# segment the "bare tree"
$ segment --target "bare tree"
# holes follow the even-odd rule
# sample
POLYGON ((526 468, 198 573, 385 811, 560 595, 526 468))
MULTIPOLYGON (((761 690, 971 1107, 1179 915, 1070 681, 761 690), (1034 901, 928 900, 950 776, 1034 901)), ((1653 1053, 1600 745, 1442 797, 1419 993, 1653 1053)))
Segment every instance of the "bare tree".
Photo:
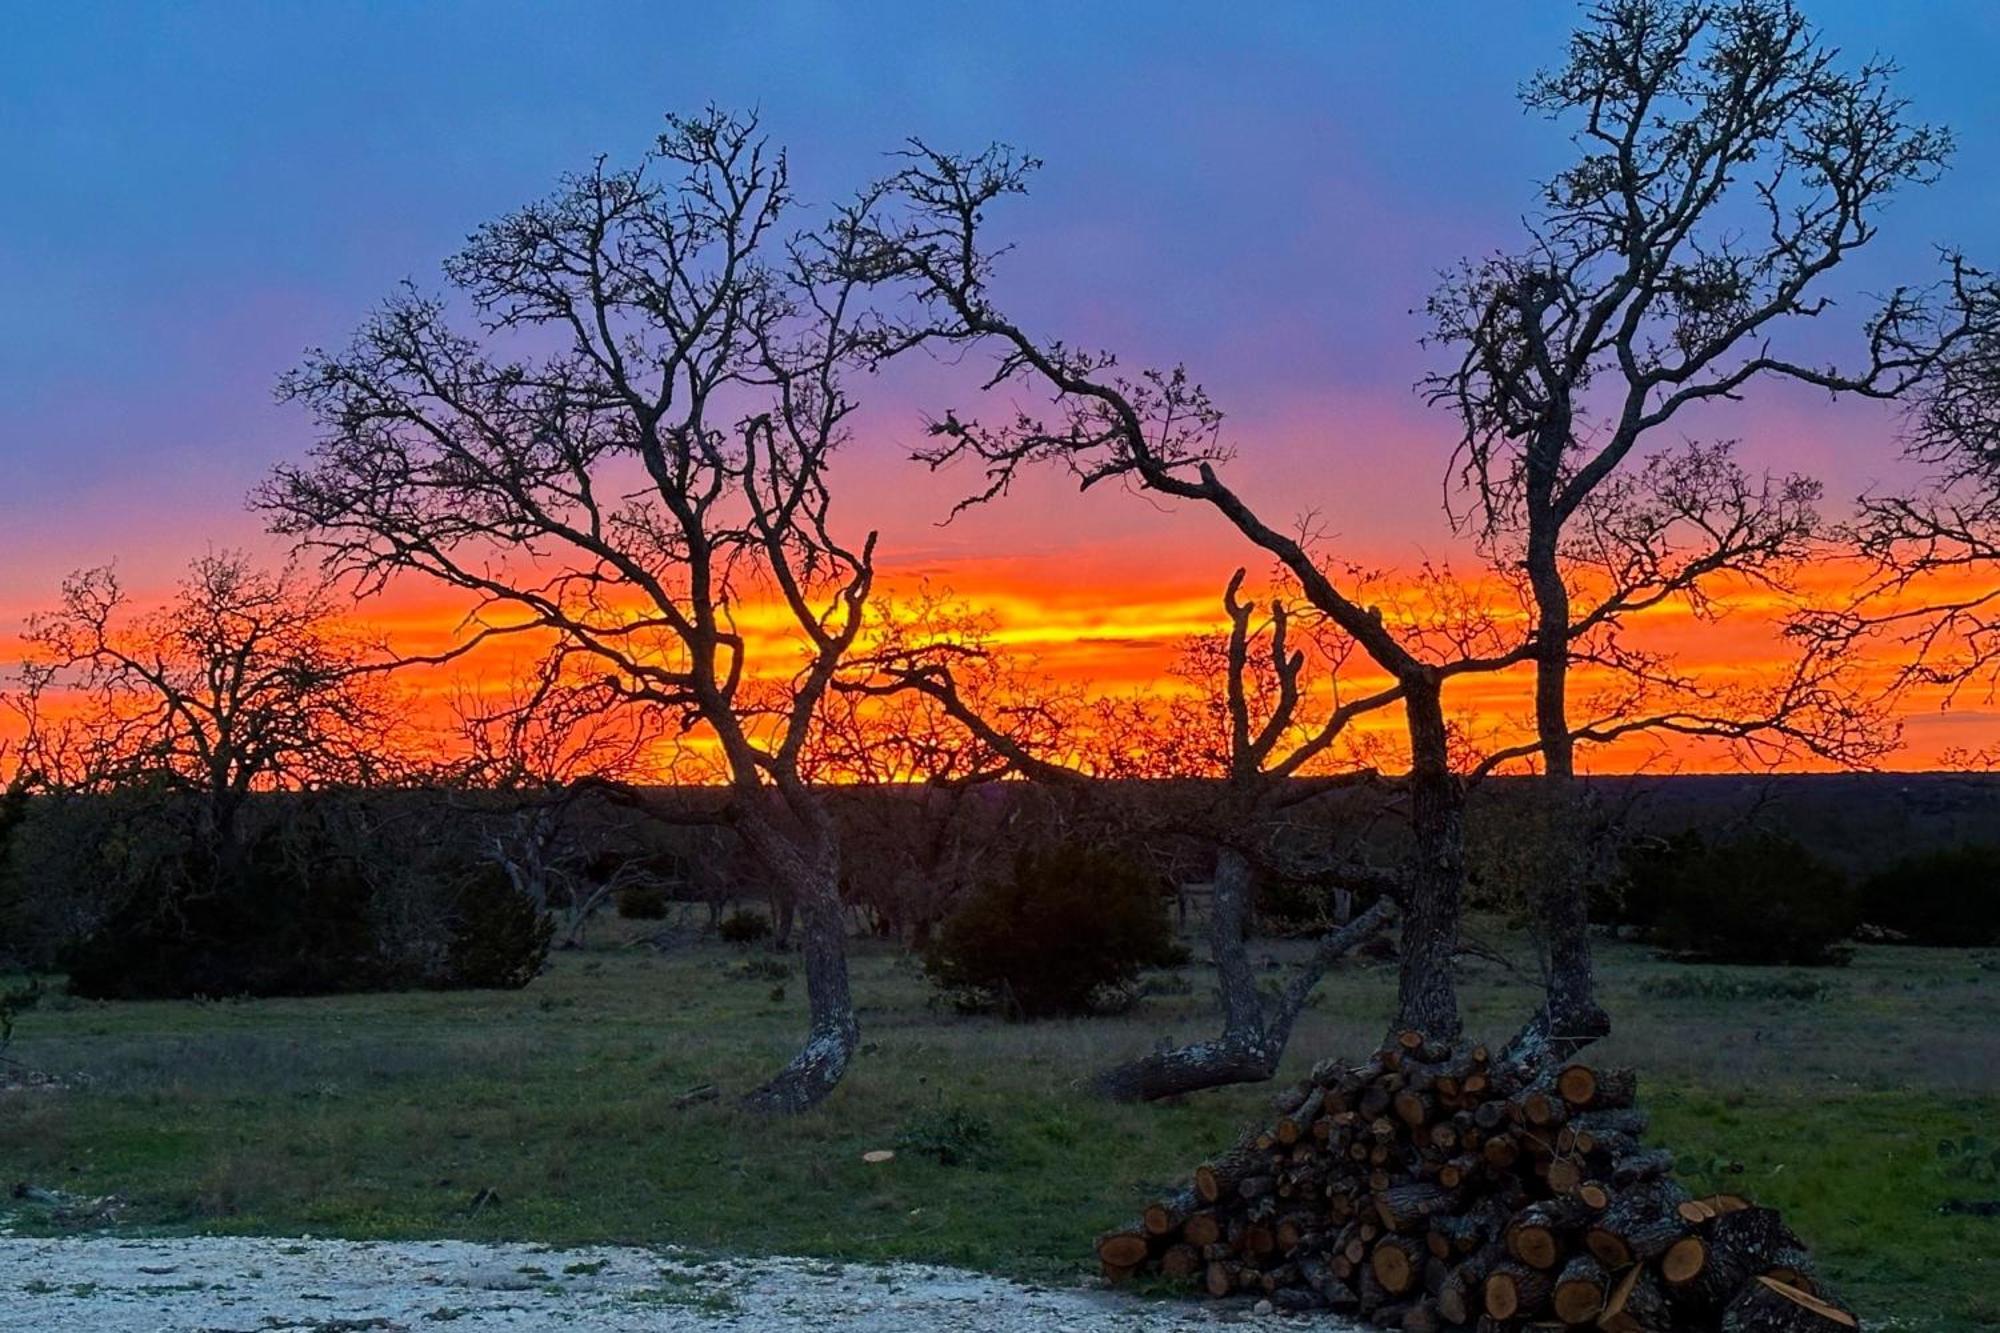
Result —
POLYGON ((1351 855, 1318 858, 1316 876, 1380 892, 1379 900, 1353 920, 1331 923, 1276 997, 1263 994, 1246 946, 1261 868, 1270 862, 1269 831, 1288 812, 1335 788, 1375 778, 1373 770, 1349 764, 1340 748, 1355 720, 1398 702, 1401 689, 1392 685, 1347 698, 1338 673, 1353 649, 1352 640, 1276 596, 1263 607, 1244 598, 1245 571, 1238 570, 1224 593, 1227 633, 1191 640, 1176 671, 1194 690, 1168 699, 1100 700, 1084 711, 1052 709, 1047 691, 1025 690, 974 620, 934 615, 912 617, 883 634, 866 661, 879 683, 852 683, 852 692, 932 700, 980 749, 982 779, 1014 771, 1055 787, 1081 791, 1135 843, 1192 837, 1214 851, 1208 934, 1224 1016, 1218 1037, 1159 1051, 1099 1074, 1096 1089, 1118 1100, 1150 1100, 1275 1076, 1298 1016, 1331 963, 1387 926, 1403 879, 1351 855))
MULTIPOLYGON (((1578 724, 1571 716, 1570 673, 1609 629, 1667 598, 1700 598, 1703 583, 1792 558, 1812 533, 1810 484, 1797 477, 1756 487, 1711 449, 1663 465, 1657 443, 1693 407, 1738 398, 1758 380, 1788 380, 1859 397, 1894 398, 1922 379, 1965 330, 1978 276, 1953 254, 1938 286, 1895 289, 1865 321, 1859 362, 1847 368, 1786 358, 1777 342, 1833 308, 1827 276, 1876 236, 1879 210, 1898 189, 1934 180, 1951 150, 1944 131, 1912 121, 1891 86, 1895 68, 1878 60, 1845 71, 1790 0, 1608 0, 1591 8, 1561 66, 1528 81, 1525 105, 1573 126, 1577 157, 1546 184, 1525 248, 1461 267, 1429 302, 1436 341, 1462 355, 1425 384, 1462 422, 1455 474, 1471 502, 1460 516, 1529 586, 1535 650, 1535 720, 1549 855, 1536 905, 1548 958, 1545 1004, 1512 1046, 1517 1055, 1563 1054, 1609 1030, 1594 989, 1575 828, 1577 745, 1656 726, 1747 737, 1770 706, 1700 708, 1578 724), (1661 518, 1701 534, 1702 553, 1677 565, 1645 569, 1661 518), (1590 590, 1588 575, 1601 553, 1625 564, 1623 576, 1590 590), (1645 467, 1648 496, 1618 479, 1631 466, 1645 467)), ((1832 720, 1831 745, 1854 739, 1826 677, 1830 659, 1809 654, 1798 671, 1794 698, 1809 701, 1772 734, 1797 738, 1832 720)), ((1608 663, 1665 686, 1657 661, 1630 658, 1608 663)))
POLYGON ((877 282, 907 284, 916 306, 903 333, 910 342, 990 347, 995 357, 987 388, 1030 384, 1049 394, 1055 413, 1049 420, 1021 411, 994 425, 949 412, 931 425, 934 443, 921 455, 935 467, 966 457, 984 465, 986 481, 964 506, 1001 497, 1022 467, 1049 461, 1068 468, 1085 489, 1107 482, 1128 482, 1160 496, 1199 503, 1215 513, 1285 572, 1304 601, 1394 680, 1408 738, 1406 787, 1414 848, 1406 881, 1398 1023, 1441 1039, 1456 1038, 1461 1026, 1452 961, 1458 943, 1465 868, 1463 792, 1443 699, 1446 683, 1466 673, 1497 670, 1520 658, 1520 647, 1501 646, 1494 655, 1466 654, 1413 628, 1397 625, 1364 599, 1362 578, 1322 557, 1312 541, 1266 521, 1220 474, 1230 454, 1221 441, 1222 413, 1183 368, 1126 374, 1113 357, 1032 335, 998 309, 989 290, 995 252, 984 236, 985 213, 995 203, 1022 192, 1037 163, 1000 146, 967 158, 941 152, 913 143, 890 186, 901 207, 893 221, 876 220, 865 269, 877 282))
POLYGON ((463 750, 441 775, 448 786, 467 786, 508 803, 487 850, 521 893, 561 919, 561 946, 578 947, 594 914, 624 890, 651 882, 653 876, 644 858, 600 858, 586 845, 587 807, 612 802, 643 804, 634 784, 654 775, 648 768, 660 761, 654 750, 664 739, 664 719, 658 710, 632 706, 601 679, 561 676, 559 656, 544 659, 528 679, 507 681, 498 691, 462 688, 453 699, 452 711, 463 750))
MULTIPOLYGON (((1865 638, 1889 639, 1905 657, 1890 687, 1895 696, 1922 689, 1949 705, 1970 688, 1989 700, 2000 681, 2000 587, 1993 574, 2000 566, 2000 286, 1988 287, 1980 333, 1957 346, 1913 401, 1904 442, 1906 455, 1929 470, 1923 484, 1908 491, 1863 496, 1854 536, 1872 564, 1872 575, 1849 605, 1830 610, 1817 626, 1842 650, 1865 638)), ((1991 754, 1966 756, 1991 764, 1991 754)))
POLYGON ((291 568, 263 571, 238 551, 198 558, 164 606, 137 610, 110 566, 80 571, 65 580, 58 608, 29 617, 21 690, 12 701, 28 722, 22 765, 66 790, 101 791, 150 784, 195 797, 196 837, 218 873, 228 874, 242 848, 243 811, 255 791, 381 781, 395 761, 395 708, 382 674, 390 664, 379 643, 352 629, 332 588, 291 568))
POLYGON ((368 588, 411 573, 473 593, 490 612, 466 643, 529 630, 554 635, 556 655, 635 706, 660 709, 705 740, 730 793, 733 824, 772 882, 801 904, 811 1023, 805 1047, 749 1104, 787 1113, 815 1105, 839 1082, 859 1039, 844 952, 837 837, 823 798, 800 774, 800 756, 833 678, 860 631, 873 577, 873 537, 844 542, 831 524, 827 471, 854 406, 842 376, 885 350, 880 331, 855 300, 854 241, 869 198, 837 210, 817 232, 780 234, 793 205, 786 164, 749 119, 713 112, 671 119, 655 150, 629 169, 598 163, 535 203, 481 228, 445 271, 481 319, 474 333, 454 324, 443 301, 407 292, 388 301, 345 351, 314 354, 282 387, 313 410, 325 432, 307 465, 280 468, 258 496, 274 525, 368 588), (738 613, 756 595, 780 609, 781 627, 743 629, 738 613), (776 675, 781 690, 753 688, 776 675))

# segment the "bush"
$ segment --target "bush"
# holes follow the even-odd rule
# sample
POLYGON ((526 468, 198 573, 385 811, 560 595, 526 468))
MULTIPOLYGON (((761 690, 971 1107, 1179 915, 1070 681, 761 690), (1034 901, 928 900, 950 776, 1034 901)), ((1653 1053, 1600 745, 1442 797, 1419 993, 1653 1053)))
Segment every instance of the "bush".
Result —
POLYGON ((930 1158, 947 1167, 965 1165, 983 1169, 996 1163, 1000 1156, 997 1130, 990 1118, 965 1108, 941 1106, 915 1114, 904 1124, 895 1141, 899 1150, 930 1158))
POLYGON ((448 954, 447 988, 521 989, 544 969, 554 933, 554 919, 515 887, 504 868, 489 862, 463 880, 455 893, 453 929, 448 954))
POLYGON ((414 848, 382 848, 366 862, 349 851, 328 820, 316 812, 287 807, 239 853, 221 863, 190 840, 171 856, 148 859, 105 919, 64 952, 70 993, 93 998, 120 999, 329 994, 392 989, 518 988, 539 974, 549 947, 554 923, 518 890, 500 867, 481 862, 455 865, 432 849, 428 857, 414 848))
POLYGON ((618 890, 616 897, 617 914, 620 918, 638 920, 661 920, 666 918, 670 909, 671 899, 666 885, 655 882, 628 885, 618 890))
POLYGON ((1157 880, 1117 854, 1068 842, 1043 852, 1025 851, 1018 856, 1011 876, 982 885, 943 925, 926 961, 926 970, 937 985, 1024 1019, 1090 1013, 1108 992, 1130 986, 1144 967, 1170 965, 1177 955, 1165 897, 1157 880))
POLYGON ((1849 953, 1840 945, 1860 924, 1859 896, 1845 878, 1794 840, 1760 833, 1712 844, 1694 832, 1627 857, 1627 910, 1632 919, 1645 927, 1647 938, 1673 952, 1715 961, 1752 964, 1835 965, 1846 963, 1849 953))
POLYGON ((1906 858, 1869 879, 1862 891, 1865 920, 1901 933, 1910 943, 1943 947, 1976 947, 2000 944, 2000 846, 1968 846, 1906 858))
POLYGON ((722 919, 717 927, 720 938, 726 942, 741 945, 747 945, 769 937, 773 931, 768 917, 761 913, 747 909, 738 909, 722 919))

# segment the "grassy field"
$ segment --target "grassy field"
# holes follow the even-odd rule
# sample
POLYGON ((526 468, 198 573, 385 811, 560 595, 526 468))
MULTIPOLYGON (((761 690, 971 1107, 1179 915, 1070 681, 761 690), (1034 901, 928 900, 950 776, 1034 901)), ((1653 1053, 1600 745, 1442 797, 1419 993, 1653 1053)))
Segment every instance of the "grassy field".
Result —
MULTIPOLYGON (((653 1243, 858 1260, 918 1258, 1061 1282, 1084 1272, 1093 1233, 1116 1223, 1263 1112, 1269 1089, 1229 1089, 1163 1107, 1111 1107, 1079 1091, 1079 1079, 1108 1062, 1208 1028, 1208 981, 1198 966, 1149 978, 1147 996, 1124 1017, 1022 1026, 961 1017, 936 1004, 908 958, 862 947, 854 967, 867 1052, 827 1108, 795 1122, 748 1118, 723 1098, 675 1110, 675 1097, 706 1082, 739 1091, 783 1060, 801 1026, 802 984, 788 960, 706 944, 663 956, 617 948, 559 955, 548 975, 523 992, 428 994, 262 1002, 103 1004, 53 996, 24 1018, 11 1055, 29 1067, 82 1078, 70 1091, 0 1093, 0 1177, 78 1195, 122 1195, 124 1228, 383 1238, 442 1236, 653 1243), (946 1166, 912 1145, 945 1140, 973 1159, 946 1166), (865 1165, 863 1151, 901 1145, 892 1164, 865 1165)), ((1940 1214, 1946 1199, 2000 1199, 1992 1154, 2000 1120, 2000 954, 1865 948, 1847 970, 1802 972, 1664 965, 1633 946, 1609 946, 1604 975, 1621 1031, 1607 1054, 1639 1065, 1658 1140, 1675 1148, 1691 1184, 1737 1190, 1784 1208, 1848 1298, 1881 1327, 1957 1330, 2000 1324, 2000 1219, 1940 1214), (1938 1148, 1970 1137, 1983 1156, 1978 1168, 1938 1148)), ((1294 1038, 1292 1064, 1368 1049, 1387 1023, 1394 976, 1387 966, 1352 966, 1330 980, 1294 1038)), ((1524 982, 1489 964, 1473 964, 1466 1003, 1473 1030, 1498 1035, 1530 1002, 1524 982)), ((0 1199, 17 1232, 56 1228, 47 1209, 0 1199)))

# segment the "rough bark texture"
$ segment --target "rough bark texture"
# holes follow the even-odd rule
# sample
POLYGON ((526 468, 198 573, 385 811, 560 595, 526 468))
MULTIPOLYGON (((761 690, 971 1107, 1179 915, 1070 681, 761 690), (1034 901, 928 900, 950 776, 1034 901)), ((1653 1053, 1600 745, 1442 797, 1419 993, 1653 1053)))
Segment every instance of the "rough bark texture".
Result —
POLYGON ((744 1098, 749 1110, 790 1115, 811 1108, 828 1096, 844 1074, 860 1039, 845 953, 845 922, 839 895, 838 851, 830 821, 816 808, 807 815, 807 827, 791 835, 759 817, 744 819, 739 826, 757 859, 798 905, 803 934, 801 949, 809 1003, 809 1031, 802 1049, 777 1075, 744 1098))
MULTIPOLYGON (((1619 1186, 1610 1145, 1562 1148, 1535 1117, 1560 1122, 1569 1101, 1558 1088, 1589 1104, 1628 1100, 1632 1082, 1624 1071, 1570 1067, 1536 1072, 1495 1065, 1484 1047, 1447 1045, 1410 1030, 1358 1065, 1328 1060, 1272 1100, 1273 1122, 1246 1133, 1235 1150, 1196 1170, 1192 1188, 1163 1198, 1119 1233, 1116 1251, 1099 1250, 1100 1265, 1112 1277, 1192 1275, 1197 1271, 1209 1294, 1267 1299, 1286 1311, 1353 1310, 1375 1326, 1438 1333, 1449 1325, 1490 1331, 1596 1325, 1608 1333, 1719 1333, 1722 1316, 1752 1279, 1771 1279, 1816 1297, 1803 1249, 1774 1213, 1723 1195, 1697 1203, 1669 1179, 1654 1176, 1619 1186), (1591 1180, 1565 1191, 1552 1168, 1573 1158, 1591 1180), (1452 1154, 1505 1140, 1515 1145, 1504 1161, 1452 1154), (1425 1108, 1421 1116, 1391 1113, 1412 1092, 1425 1108), (1458 1183, 1445 1183, 1445 1167, 1467 1162, 1458 1183)), ((1796 1317, 1762 1299, 1740 1311, 1745 1333, 1780 1326, 1747 1321, 1796 1317)), ((1644 1119, 1632 1108, 1612 1107, 1579 1114, 1637 1129, 1644 1119)), ((1623 1146, 1636 1138, 1617 1130, 1605 1136, 1623 1146)))
POLYGON ((1570 598, 1557 550, 1561 519, 1547 509, 1568 437, 1567 413, 1549 439, 1538 439, 1528 458, 1531 532, 1524 561, 1536 603, 1535 713, 1543 769, 1538 799, 1538 869, 1531 901, 1544 960, 1545 998, 1532 1019, 1508 1045, 1506 1057, 1538 1064, 1567 1059, 1610 1031, 1609 1018, 1596 1001, 1581 848, 1581 808, 1575 778, 1575 742, 1566 707, 1572 631, 1570 598))
POLYGON ((1453 967, 1458 945, 1464 881, 1464 794, 1461 779, 1450 767, 1448 736, 1437 679, 1430 675, 1414 686, 1406 681, 1405 707, 1413 757, 1409 783, 1414 852, 1403 925, 1397 1026, 1442 1041, 1455 1041, 1462 1030, 1453 967))
POLYGON ((1311 959, 1296 971, 1282 994, 1268 1001, 1260 990, 1244 937, 1255 888, 1250 863, 1239 850, 1226 846, 1218 850, 1209 925, 1210 942, 1224 1014, 1223 1032, 1216 1038, 1157 1052, 1103 1072, 1092 1081, 1097 1092, 1118 1101, 1150 1101, 1216 1087, 1271 1079, 1283 1057, 1296 1019, 1328 965, 1384 928, 1391 908, 1385 901, 1321 939, 1311 959))

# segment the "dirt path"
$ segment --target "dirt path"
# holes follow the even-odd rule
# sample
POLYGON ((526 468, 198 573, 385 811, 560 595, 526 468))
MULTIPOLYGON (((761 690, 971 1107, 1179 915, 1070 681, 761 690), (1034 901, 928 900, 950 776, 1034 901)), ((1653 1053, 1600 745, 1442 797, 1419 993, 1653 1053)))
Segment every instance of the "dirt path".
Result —
POLYGON ((1191 1333, 1219 1328, 1304 1327, 1304 1321, 1254 1315, 1243 1306, 1217 1308, 1145 1301, 1100 1291, 1044 1289, 950 1269, 777 1259, 712 1260, 683 1252, 625 1248, 556 1249, 461 1242, 368 1243, 246 1238, 186 1238, 153 1240, 0 1238, 0 1327, 51 1333, 392 1333, 484 1333, 488 1330, 568 1329, 583 1333, 632 1333, 704 1329, 892 1333, 929 1329, 971 1333, 1191 1333))

